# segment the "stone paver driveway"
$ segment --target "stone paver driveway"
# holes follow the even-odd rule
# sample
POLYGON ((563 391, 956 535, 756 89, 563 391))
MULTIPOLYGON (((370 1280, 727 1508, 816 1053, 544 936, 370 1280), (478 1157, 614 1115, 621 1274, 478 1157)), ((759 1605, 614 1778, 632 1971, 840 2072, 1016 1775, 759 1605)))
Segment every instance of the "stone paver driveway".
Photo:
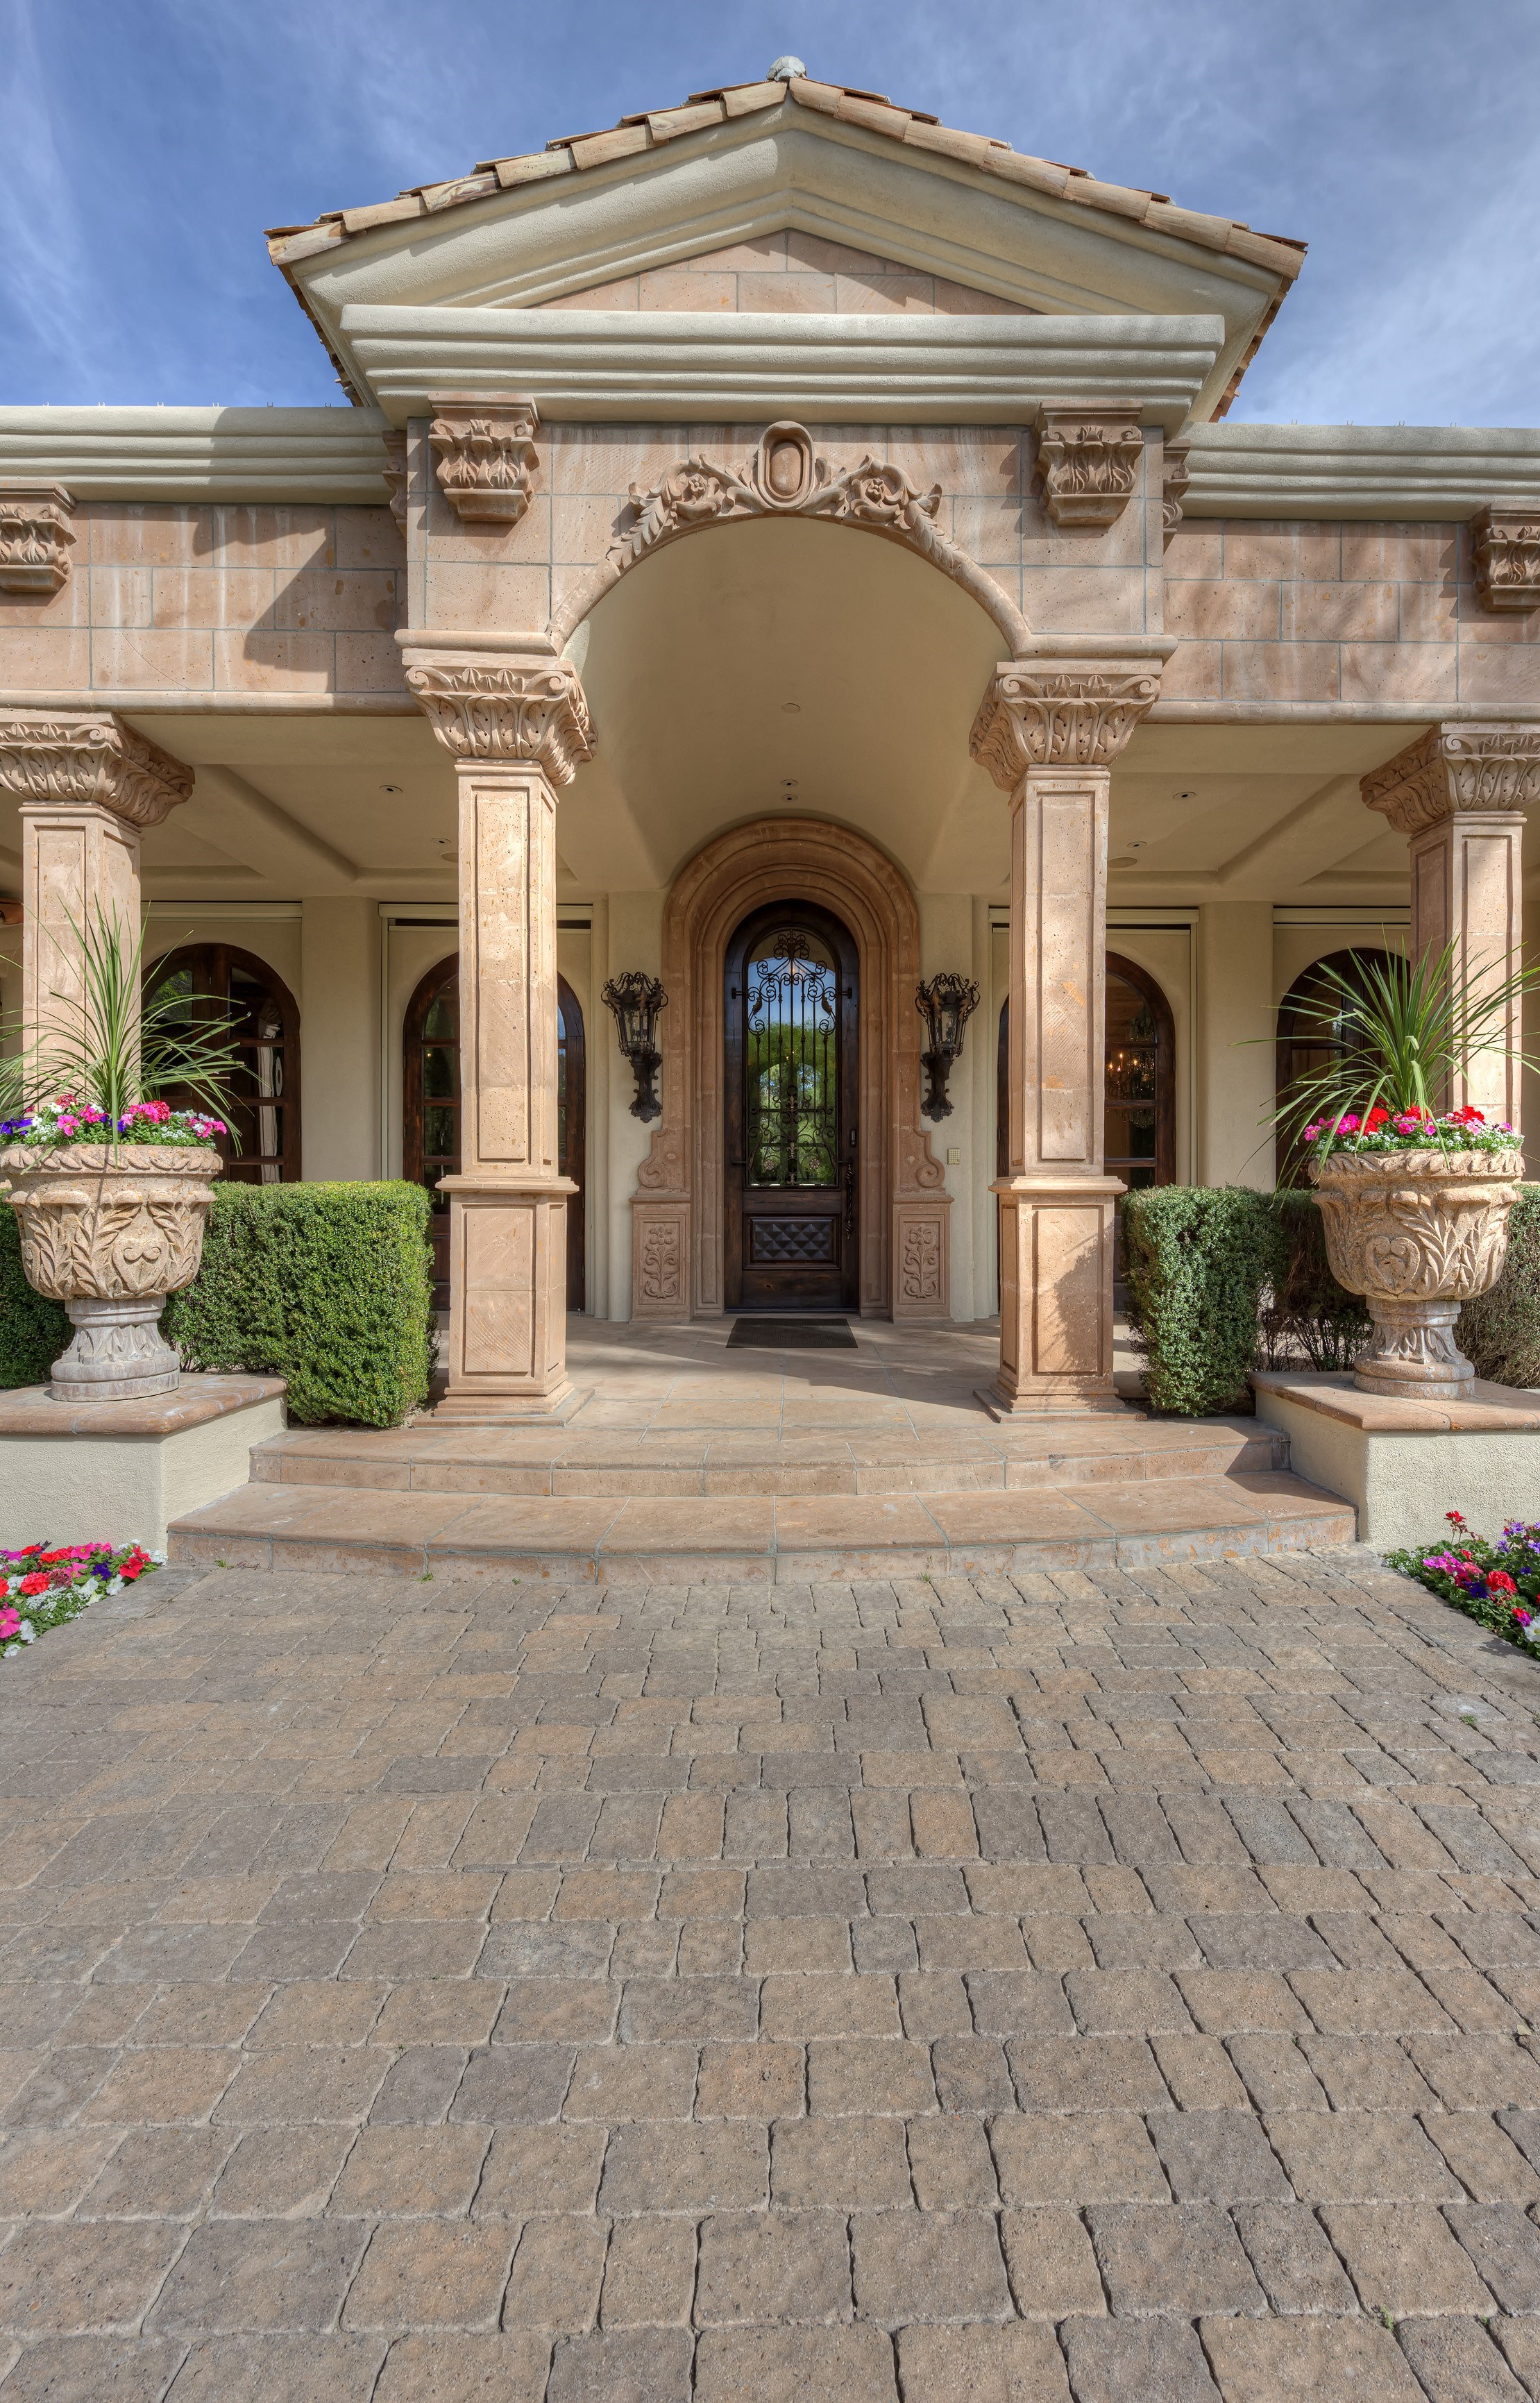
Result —
POLYGON ((818 1588, 585 1590, 209 1572, 102 1608, 0 1674, 0 2403, 996 2403, 1540 2396, 1540 1927, 1539 1673, 1354 1551, 1118 1576, 818 1588))

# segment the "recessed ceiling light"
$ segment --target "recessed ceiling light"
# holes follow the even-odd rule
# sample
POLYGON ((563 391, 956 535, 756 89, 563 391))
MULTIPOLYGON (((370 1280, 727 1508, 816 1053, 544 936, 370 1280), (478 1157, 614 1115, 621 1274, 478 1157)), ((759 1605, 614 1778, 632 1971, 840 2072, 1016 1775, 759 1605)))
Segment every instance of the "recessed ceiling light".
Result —
POLYGON ((385 783, 379 787, 382 792, 389 794, 399 794, 403 788, 398 785, 392 783, 385 783))
POLYGON ((1195 787, 1176 791, 1172 798, 1179 801, 1189 801, 1199 798, 1195 787))
POLYGON ((782 704, 783 714, 800 714, 800 704, 794 701, 788 701, 782 704))
POLYGON ((799 780, 796 778, 782 779, 782 789, 789 791, 798 789, 799 780))

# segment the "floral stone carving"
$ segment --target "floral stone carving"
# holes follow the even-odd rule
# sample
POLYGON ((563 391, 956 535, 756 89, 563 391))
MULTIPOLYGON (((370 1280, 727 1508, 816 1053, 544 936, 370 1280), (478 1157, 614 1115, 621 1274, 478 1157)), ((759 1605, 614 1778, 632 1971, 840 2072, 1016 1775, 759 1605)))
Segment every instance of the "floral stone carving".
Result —
POLYGON ((1138 408, 1093 409, 1043 408, 1039 417, 1038 464, 1045 508, 1054 525, 1103 531, 1117 521, 1136 489, 1144 450, 1138 408))
POLYGON ((437 456, 437 479, 446 501, 463 522, 518 523, 527 511, 539 458, 534 439, 538 417, 533 399, 493 401, 442 399, 437 402, 428 439, 437 456))
POLYGON ((1341 1285, 1365 1297, 1374 1327, 1370 1342, 1354 1363, 1354 1382, 1364 1391, 1411 1399, 1447 1400, 1470 1398, 1476 1371, 1455 1343, 1453 1328, 1462 1304, 1491 1288, 1501 1272, 1506 1257, 1508 1215, 1521 1188, 1522 1153, 1517 1149, 1498 1152, 1462 1151, 1337 1152, 1313 1167, 1331 1268, 1341 1285))
POLYGON ((0 479, 0 591, 53 596, 68 579, 71 566, 68 549, 76 540, 72 524, 73 499, 67 489, 56 483, 28 483, 16 479, 0 479))
POLYGON ((1540 607, 1540 513, 1487 507, 1471 521, 1473 577, 1479 605, 1491 612, 1528 612, 1540 607))
POLYGON ((200 1267, 204 1227, 221 1161, 214 1146, 124 1144, 118 1147, 76 1143, 49 1150, 20 1145, 0 1151, 0 1174, 10 1179, 9 1200, 18 1218, 24 1271, 35 1290, 65 1304, 76 1332, 53 1369, 49 1394, 65 1402, 127 1399, 173 1391, 179 1382, 178 1354, 160 1337, 159 1323, 166 1297, 191 1283, 200 1267))

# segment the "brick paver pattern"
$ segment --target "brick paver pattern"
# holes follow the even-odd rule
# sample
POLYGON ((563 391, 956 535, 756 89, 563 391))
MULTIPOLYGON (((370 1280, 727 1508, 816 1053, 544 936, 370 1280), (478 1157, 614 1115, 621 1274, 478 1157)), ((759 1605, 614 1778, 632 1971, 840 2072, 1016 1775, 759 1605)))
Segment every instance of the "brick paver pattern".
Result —
POLYGON ((1540 1673, 1356 1550, 1150 1570, 818 1587, 589 1589, 210 1571, 99 1609, 0 1674, 0 2402, 443 2403, 1120 2403, 1540 2396, 1540 1673))

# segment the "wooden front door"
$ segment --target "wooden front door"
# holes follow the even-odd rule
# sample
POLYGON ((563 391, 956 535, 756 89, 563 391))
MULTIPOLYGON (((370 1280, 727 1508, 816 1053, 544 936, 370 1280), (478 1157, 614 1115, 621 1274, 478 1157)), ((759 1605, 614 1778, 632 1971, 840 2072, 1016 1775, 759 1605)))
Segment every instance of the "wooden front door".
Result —
POLYGON ((727 948, 725 969, 725 1302, 729 1311, 838 1312, 858 1306, 858 953, 848 929, 832 913, 809 903, 790 899, 757 910, 742 924, 727 948))

